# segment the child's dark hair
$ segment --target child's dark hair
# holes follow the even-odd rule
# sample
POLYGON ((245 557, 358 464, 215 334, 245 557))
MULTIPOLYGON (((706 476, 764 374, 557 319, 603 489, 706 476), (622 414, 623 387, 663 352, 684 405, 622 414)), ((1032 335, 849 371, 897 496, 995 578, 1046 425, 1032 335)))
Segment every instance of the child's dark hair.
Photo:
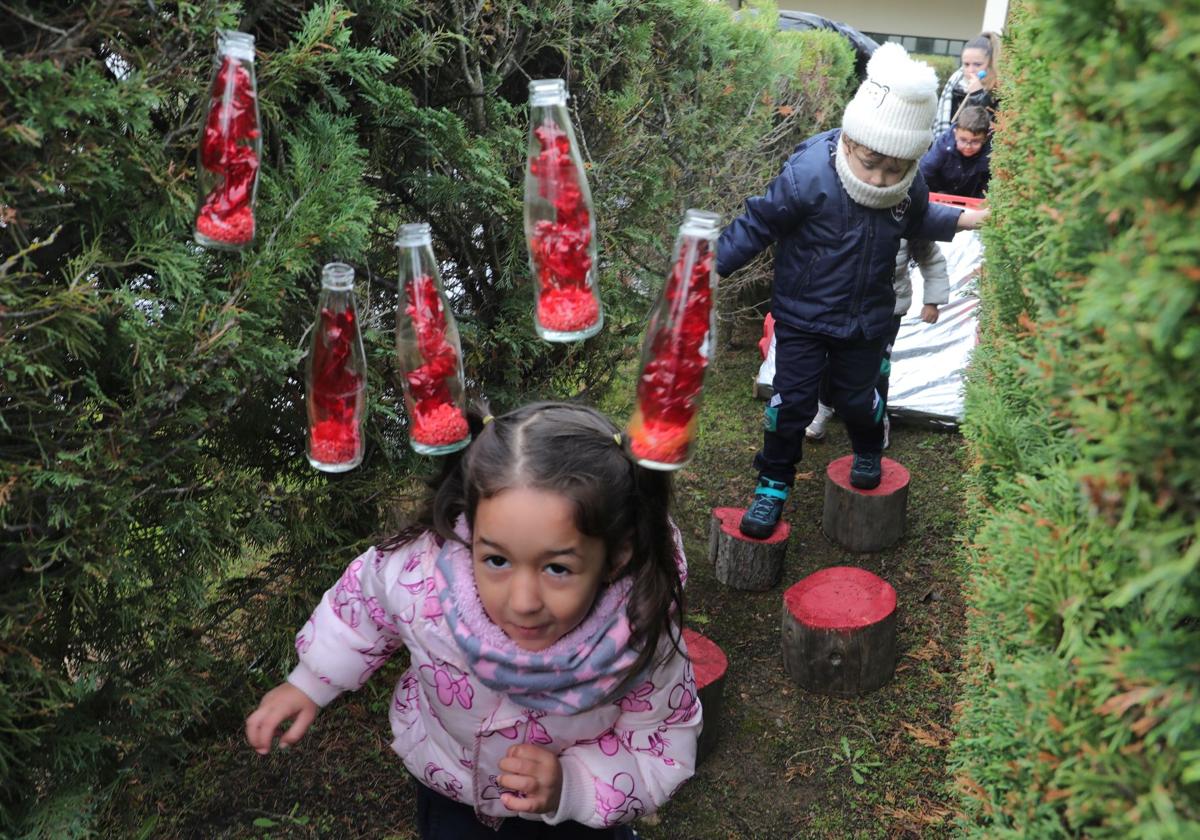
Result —
POLYGON ((987 134, 991 127, 991 118, 987 110, 979 106, 969 105, 960 109, 954 127, 977 134, 987 134))
POLYGON ((575 508, 575 525, 582 534, 603 539, 609 563, 631 550, 630 560, 615 577, 633 577, 627 612, 632 628, 631 644, 640 652, 626 679, 633 679, 650 665, 664 636, 679 650, 679 630, 683 623, 684 597, 669 517, 671 475, 643 468, 629 455, 619 429, 600 412, 580 404, 540 401, 483 422, 472 416, 473 443, 459 454, 447 458, 433 494, 414 523, 380 547, 387 550, 408 543, 427 530, 435 531, 442 539, 460 541, 453 528, 461 515, 473 529, 477 503, 509 489, 523 487, 557 493, 573 501, 575 508))

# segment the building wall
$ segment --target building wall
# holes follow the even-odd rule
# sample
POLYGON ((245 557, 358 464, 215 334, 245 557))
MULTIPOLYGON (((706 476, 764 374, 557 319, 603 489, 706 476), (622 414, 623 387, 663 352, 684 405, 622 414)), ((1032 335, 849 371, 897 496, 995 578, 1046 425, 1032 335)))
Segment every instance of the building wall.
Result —
POLYGON ((920 0, 916 2, 896 2, 892 0, 776 0, 780 10, 806 11, 848 24, 863 32, 907 36, 932 37, 942 39, 968 40, 979 34, 983 27, 986 0, 920 0))

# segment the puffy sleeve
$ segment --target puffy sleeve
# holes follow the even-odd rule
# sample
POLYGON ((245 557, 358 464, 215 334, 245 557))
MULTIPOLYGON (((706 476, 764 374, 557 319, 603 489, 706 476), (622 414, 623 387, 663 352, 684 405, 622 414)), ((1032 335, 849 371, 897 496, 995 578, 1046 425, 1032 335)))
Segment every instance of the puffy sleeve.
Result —
POLYGON ((924 282, 923 304, 945 305, 949 300, 949 279, 946 259, 937 243, 917 240, 912 243, 912 255, 919 265, 924 282))
POLYGON ((431 539, 424 537, 393 551, 368 550, 352 562, 335 585, 327 591, 295 639, 300 662, 288 677, 288 681, 303 691, 319 705, 325 706, 343 691, 357 689, 398 649, 409 640, 411 624, 426 599, 427 587, 421 561, 427 553, 436 549, 431 539))
MULTIPOLYGON (((542 818, 551 825, 570 819, 598 828, 624 823, 658 810, 695 771, 697 741, 702 725, 702 714, 690 661, 672 651, 672 655, 617 703, 622 711, 612 727, 597 738, 568 747, 560 756, 563 778, 559 810, 542 818)), ((670 649, 668 640, 659 650, 670 649)))
POLYGON ((718 242, 717 269, 721 276, 728 276, 748 263, 761 252, 784 236, 812 212, 811 201, 797 180, 796 168, 789 163, 769 185, 764 195, 748 198, 745 203, 745 212, 730 223, 722 233, 718 242))

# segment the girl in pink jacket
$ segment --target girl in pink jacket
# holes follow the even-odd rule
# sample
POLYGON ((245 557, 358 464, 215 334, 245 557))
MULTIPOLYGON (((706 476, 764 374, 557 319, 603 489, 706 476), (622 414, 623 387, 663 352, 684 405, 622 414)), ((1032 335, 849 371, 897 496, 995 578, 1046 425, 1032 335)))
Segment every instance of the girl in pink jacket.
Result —
POLYGON ((423 838, 514 837, 630 837, 620 825, 657 810, 693 774, 701 718, 693 675, 680 634, 686 567, 678 532, 669 520, 670 474, 645 470, 627 453, 618 430, 597 411, 570 404, 540 402, 484 422, 482 429, 461 457, 450 456, 439 485, 414 525, 356 559, 324 597, 295 640, 300 662, 285 682, 268 692, 246 722, 247 740, 262 755, 278 734, 281 748, 300 740, 320 709, 343 691, 356 689, 403 644, 412 661, 396 687, 390 711, 394 749, 418 781, 418 825, 423 838))

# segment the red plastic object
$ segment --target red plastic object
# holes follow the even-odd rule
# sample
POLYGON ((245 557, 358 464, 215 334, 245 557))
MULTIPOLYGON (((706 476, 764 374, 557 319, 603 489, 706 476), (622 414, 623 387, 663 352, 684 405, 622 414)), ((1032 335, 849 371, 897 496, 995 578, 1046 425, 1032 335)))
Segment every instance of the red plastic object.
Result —
POLYGON ((830 462, 827 468, 827 474, 830 479, 840 486, 851 490, 856 493, 869 496, 881 496, 891 494, 909 484, 911 476, 908 470, 898 462, 886 457, 882 458, 882 475, 880 485, 870 490, 855 488, 850 484, 849 475, 853 459, 851 454, 830 462))
POLYGON ((840 566, 817 571, 790 587, 784 594, 785 609, 804 626, 826 630, 846 632, 877 624, 895 611, 898 600, 894 588, 881 578, 861 568, 840 566))
POLYGON ((985 203, 985 199, 931 192, 929 195, 929 201, 945 205, 973 209, 979 209, 983 207, 985 203))
POLYGON ((770 312, 764 317, 762 338, 758 341, 758 345, 762 359, 766 359, 774 332, 774 327, 775 321, 772 314, 770 312))

